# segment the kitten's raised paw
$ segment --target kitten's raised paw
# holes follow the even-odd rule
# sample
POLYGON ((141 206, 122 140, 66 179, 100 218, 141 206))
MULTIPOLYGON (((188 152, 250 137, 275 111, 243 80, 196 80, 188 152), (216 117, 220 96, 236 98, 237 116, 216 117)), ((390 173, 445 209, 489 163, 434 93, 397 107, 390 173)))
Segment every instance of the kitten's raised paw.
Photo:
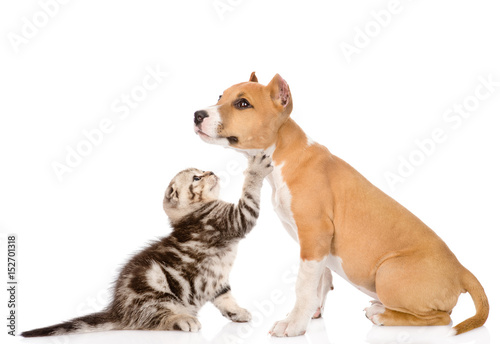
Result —
POLYGON ((175 315, 168 319, 168 323, 167 328, 169 330, 173 330, 191 332, 197 332, 201 329, 201 325, 197 318, 187 314, 181 314, 179 315, 175 315))
POLYGON ((249 157, 248 167, 246 171, 247 174, 252 174, 263 178, 272 172, 273 168, 272 159, 271 157, 262 152, 255 155, 249 157))

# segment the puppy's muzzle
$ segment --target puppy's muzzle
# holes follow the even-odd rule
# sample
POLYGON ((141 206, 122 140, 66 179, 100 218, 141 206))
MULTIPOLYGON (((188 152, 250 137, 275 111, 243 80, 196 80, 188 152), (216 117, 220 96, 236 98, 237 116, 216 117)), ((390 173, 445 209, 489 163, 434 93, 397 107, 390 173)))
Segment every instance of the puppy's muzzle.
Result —
POLYGON ((205 118, 209 116, 207 112, 204 110, 199 110, 194 113, 194 121, 195 125, 200 125, 203 121, 205 118))

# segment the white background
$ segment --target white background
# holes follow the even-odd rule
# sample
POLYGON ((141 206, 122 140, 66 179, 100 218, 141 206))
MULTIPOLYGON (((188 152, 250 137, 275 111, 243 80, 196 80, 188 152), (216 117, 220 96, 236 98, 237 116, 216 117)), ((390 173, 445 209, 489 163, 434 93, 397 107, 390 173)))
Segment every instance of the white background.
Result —
MULTIPOLYGON (((500 87, 495 87, 488 97, 473 104, 480 77, 500 81, 499 3, 492 1, 401 1, 384 28, 375 23, 373 13, 391 8, 390 1, 285 1, 243 0, 167 1, 153 0, 131 1, 68 1, 44 19, 39 1, 2 2, 0 6, 1 40, 0 87, 0 219, 2 267, 6 272, 6 233, 16 233, 18 244, 17 326, 19 331, 49 325, 105 307, 106 294, 121 264, 152 239, 170 233, 162 206, 163 191, 177 171, 191 166, 214 171, 225 177, 224 199, 234 201, 239 197, 245 160, 239 153, 202 143, 192 130, 193 111, 215 103, 225 87, 247 80, 253 70, 264 84, 278 72, 288 81, 295 101, 292 116, 314 140, 323 144, 420 217, 444 239, 462 263, 478 277, 490 298, 491 312, 486 327, 458 337, 444 339, 447 328, 374 328, 362 311, 370 299, 334 274, 335 290, 329 296, 323 319, 313 321, 305 337, 281 340, 266 335, 273 322, 284 317, 293 305, 298 247, 282 228, 272 209, 269 184, 264 186, 261 217, 255 230, 242 243, 232 275, 232 286, 239 303, 253 312, 254 324, 231 324, 210 304, 199 313, 203 329, 199 334, 115 332, 30 340, 10 337, 2 320, 1 340, 41 343, 265 343, 409 343, 413 342, 458 343, 499 343, 500 337, 498 250, 499 209, 500 87), (113 127, 82 161, 59 180, 53 169, 53 162, 65 163, 68 146, 74 149, 85 139, 82 130, 92 131, 107 117, 113 127), (384 175, 397 172, 399 158, 420 157, 415 140, 429 139, 438 127, 447 135, 406 179, 391 189, 384 175), (444 121, 443 113, 466 100, 476 107, 459 125, 444 121), (349 62, 340 46, 353 43, 367 27, 371 36, 349 62), (162 77, 154 90, 139 93, 148 68, 171 73, 162 77), (116 111, 117 101, 132 92, 143 101, 136 102, 128 117, 116 111), (27 25, 24 19, 41 26, 17 47, 11 41, 27 25), (218 2, 231 7, 220 15, 214 7, 218 2)), ((463 295, 452 315, 455 324, 475 313, 469 295, 463 295)), ((0 301, 1 320, 8 317, 6 281, 0 301)))

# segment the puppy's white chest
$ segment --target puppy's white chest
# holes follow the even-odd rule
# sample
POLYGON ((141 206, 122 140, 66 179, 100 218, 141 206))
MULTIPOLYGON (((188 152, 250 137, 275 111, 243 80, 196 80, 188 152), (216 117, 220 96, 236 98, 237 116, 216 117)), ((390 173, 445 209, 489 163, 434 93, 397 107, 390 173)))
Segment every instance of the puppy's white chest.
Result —
POLYGON ((282 170, 284 163, 274 167, 273 171, 267 178, 273 190, 272 197, 272 201, 274 209, 287 231, 292 237, 292 238, 298 242, 297 226, 296 225, 291 207, 292 196, 288 187, 282 176, 282 170))

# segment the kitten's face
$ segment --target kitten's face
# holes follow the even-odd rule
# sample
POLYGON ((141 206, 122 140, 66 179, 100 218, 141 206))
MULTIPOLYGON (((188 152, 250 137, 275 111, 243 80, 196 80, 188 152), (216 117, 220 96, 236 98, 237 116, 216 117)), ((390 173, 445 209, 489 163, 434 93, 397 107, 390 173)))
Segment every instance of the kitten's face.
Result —
POLYGON ((212 172, 205 172, 195 168, 191 168, 182 171, 177 174, 170 183, 165 193, 164 202, 164 209, 169 217, 183 215, 178 212, 191 211, 193 206, 198 203, 206 202, 218 199, 220 190, 219 178, 212 172))

